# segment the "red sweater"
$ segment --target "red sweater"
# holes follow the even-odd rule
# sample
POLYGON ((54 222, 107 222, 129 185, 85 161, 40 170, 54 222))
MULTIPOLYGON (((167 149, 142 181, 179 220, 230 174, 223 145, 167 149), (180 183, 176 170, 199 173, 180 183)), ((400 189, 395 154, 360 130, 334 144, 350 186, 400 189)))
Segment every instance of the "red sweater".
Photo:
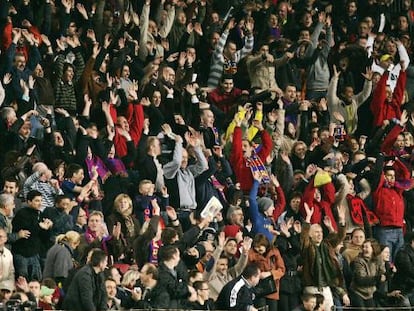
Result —
POLYGON ((274 202, 275 209, 274 210, 273 214, 273 218, 276 222, 277 221, 280 215, 284 212, 286 205, 286 201, 285 196, 283 190, 281 186, 277 187, 275 187, 276 193, 276 198, 272 194, 272 199, 274 202))
MULTIPOLYGON (((9 48, 12 43, 12 31, 13 27, 12 23, 7 23, 4 28, 3 30, 1 48, 4 53, 8 48, 9 48)), ((39 47, 42 42, 41 34, 38 29, 34 26, 31 26, 28 30, 29 30, 29 32, 33 34, 38 41, 39 39, 39 47)), ((19 49, 18 52, 22 52, 25 56, 26 60, 28 59, 28 48, 26 44, 24 47, 19 49)))
POLYGON ((404 128, 399 125, 395 125, 392 129, 387 135, 381 145, 381 152, 382 152, 387 155, 394 155, 398 156, 397 152, 393 152, 393 147, 398 136, 400 134, 403 132, 404 128))
POLYGON ((235 105, 237 98, 242 94, 242 90, 237 88, 233 88, 233 90, 229 93, 224 93, 221 87, 218 87, 208 94, 208 99, 210 104, 214 104, 216 106, 221 110, 226 113, 229 112, 232 106, 235 105))
POLYGON ((394 118, 400 119, 401 114, 401 110, 400 108, 402 101, 406 84, 406 72, 401 70, 398 78, 396 86, 394 90, 391 102, 386 102, 386 83, 388 79, 389 74, 387 71, 383 74, 374 91, 372 101, 370 105, 370 108, 374 116, 374 127, 382 126, 383 120, 388 120, 394 118))
POLYGON ((337 225, 332 212, 332 207, 334 203, 335 199, 335 188, 332 182, 320 187, 321 195, 321 199, 319 202, 314 199, 314 194, 316 189, 314 186, 314 179, 312 179, 306 188, 304 192, 303 199, 301 205, 300 212, 305 219, 306 217, 306 212, 304 207, 304 203, 308 204, 310 208, 314 207, 314 212, 311 218, 310 224, 322 224, 323 218, 324 216, 328 216, 331 220, 331 222, 335 230, 337 230, 337 225))
MULTIPOLYGON (((129 124, 130 128, 129 133, 134 143, 135 147, 137 146, 142 134, 144 119, 144 113, 142 105, 140 105, 130 103, 129 102, 127 112, 125 116, 129 124)), ((118 128, 116 128, 114 140, 114 144, 117 156, 121 158, 127 155, 127 141, 125 137, 120 134, 118 128)), ((110 111, 114 124, 117 124, 117 113, 116 109, 114 105, 110 105, 110 111)))
MULTIPOLYGON (((233 139, 232 150, 230 158, 230 162, 231 164, 237 179, 241 186, 241 190, 246 193, 250 192, 253 182, 253 177, 250 169, 247 165, 246 159, 244 158, 242 148, 242 130, 240 127, 236 127, 233 134, 233 139)), ((262 143, 262 147, 258 154, 259 158, 265 163, 267 158, 271 151, 272 147, 272 141, 270 135, 266 131, 262 131, 261 135, 262 143)))

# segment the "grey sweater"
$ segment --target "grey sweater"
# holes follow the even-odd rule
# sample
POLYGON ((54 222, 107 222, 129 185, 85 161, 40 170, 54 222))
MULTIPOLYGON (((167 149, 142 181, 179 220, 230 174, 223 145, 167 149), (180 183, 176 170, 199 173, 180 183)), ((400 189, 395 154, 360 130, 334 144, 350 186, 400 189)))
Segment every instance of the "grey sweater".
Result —
POLYGON ((197 205, 196 198, 195 181, 195 177, 199 176, 203 172, 208 169, 208 163, 200 147, 195 147, 194 151, 197 161, 194 165, 189 165, 185 168, 181 168, 181 164, 183 155, 183 148, 182 143, 176 143, 172 161, 166 164, 163 168, 165 178, 170 179, 177 178, 177 183, 179 191, 180 207, 181 209, 190 210, 196 209, 197 205))
MULTIPOLYGON (((329 73, 329 69, 327 61, 330 49, 330 43, 332 39, 332 28, 330 27, 326 29, 326 43, 324 43, 322 48, 319 52, 316 58, 313 62, 308 69, 307 76, 307 90, 327 90, 329 83, 330 74, 329 73)), ((314 31, 311 36, 311 45, 307 49, 306 54, 306 58, 311 58, 315 52, 318 46, 319 37, 321 32, 324 25, 322 23, 318 23, 314 31)))

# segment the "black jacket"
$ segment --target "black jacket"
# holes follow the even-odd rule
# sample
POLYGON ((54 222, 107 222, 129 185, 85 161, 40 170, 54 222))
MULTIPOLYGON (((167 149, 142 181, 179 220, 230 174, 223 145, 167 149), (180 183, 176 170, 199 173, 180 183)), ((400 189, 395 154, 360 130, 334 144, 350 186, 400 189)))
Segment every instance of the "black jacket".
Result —
POLYGON ((91 265, 84 265, 75 275, 68 289, 63 305, 64 310, 79 310, 86 311, 107 310, 107 296, 102 273, 96 274, 91 265))
POLYGON ((44 253, 46 253, 44 247, 48 243, 49 239, 49 231, 43 229, 39 226, 39 222, 43 221, 44 216, 41 212, 29 207, 26 207, 19 210, 14 217, 12 222, 13 232, 18 233, 21 229, 30 231, 30 237, 26 239, 19 239, 13 243, 13 253, 21 255, 24 257, 30 257, 44 253))
POLYGON ((414 249, 410 245, 406 245, 405 247, 398 252, 396 256, 395 263, 397 271, 393 279, 393 288, 398 289, 408 292, 414 290, 414 249))
POLYGON ((174 276, 168 268, 163 264, 165 263, 160 263, 158 273, 159 271, 158 281, 159 286, 166 292, 169 294, 170 304, 169 308, 175 309, 180 308, 184 305, 185 301, 190 294, 188 288, 188 284, 180 274, 178 269, 176 277, 174 276))

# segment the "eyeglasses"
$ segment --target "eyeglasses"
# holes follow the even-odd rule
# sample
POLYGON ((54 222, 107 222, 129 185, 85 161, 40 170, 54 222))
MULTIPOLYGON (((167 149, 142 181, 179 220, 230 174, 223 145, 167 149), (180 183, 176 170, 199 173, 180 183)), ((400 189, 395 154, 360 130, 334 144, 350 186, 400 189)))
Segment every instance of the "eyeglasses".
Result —
POLYGON ((209 288, 201 288, 198 290, 209 290, 209 288))
POLYGON ((79 218, 87 217, 87 215, 85 214, 83 215, 78 215, 79 218))

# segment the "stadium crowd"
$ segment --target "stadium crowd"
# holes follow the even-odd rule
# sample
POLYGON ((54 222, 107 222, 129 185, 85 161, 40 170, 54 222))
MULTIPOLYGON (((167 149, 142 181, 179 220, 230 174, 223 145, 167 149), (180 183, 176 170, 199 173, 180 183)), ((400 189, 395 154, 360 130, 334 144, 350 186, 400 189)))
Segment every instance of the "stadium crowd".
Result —
POLYGON ((409 61, 413 57, 414 3, 410 0, 95 0, 0 0, 0 185, 0 309, 88 310, 169 309, 256 311, 266 306, 270 311, 331 310, 335 307, 353 307, 357 310, 414 307, 414 67, 409 61))

